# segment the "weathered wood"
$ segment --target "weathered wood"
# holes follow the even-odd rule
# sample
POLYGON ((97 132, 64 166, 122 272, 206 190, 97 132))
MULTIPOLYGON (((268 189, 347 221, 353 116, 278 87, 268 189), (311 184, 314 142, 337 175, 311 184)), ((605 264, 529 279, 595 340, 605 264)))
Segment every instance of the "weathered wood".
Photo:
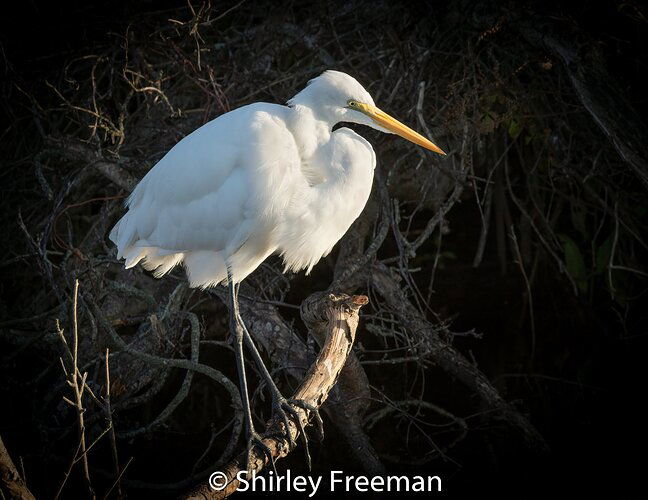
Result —
MULTIPOLYGON (((367 297, 316 293, 305 300, 301 308, 301 315, 303 320, 316 337, 323 336, 325 340, 317 359, 309 369, 300 385, 291 398, 299 400, 317 408, 321 407, 335 384, 352 348, 359 319, 358 310, 369 301, 367 297)), ((235 492, 239 485, 238 474, 246 469, 247 453, 244 452, 220 470, 224 475, 221 484, 226 482, 227 486, 219 490, 213 490, 208 481, 181 498, 187 499, 208 499, 213 500, 225 498, 235 492)), ((291 450, 288 440, 284 436, 284 424, 279 421, 270 421, 268 425, 263 440, 275 460, 285 457, 291 450)), ((257 474, 270 463, 261 451, 254 448, 250 462, 250 470, 257 474)), ((309 425, 310 411, 300 407, 294 407, 304 428, 309 425)), ((293 442, 297 442, 299 431, 297 425, 291 421, 289 431, 293 442)))
MULTIPOLYGON (((379 475, 384 473, 384 467, 363 428, 363 416, 370 403, 370 383, 364 370, 355 354, 351 351, 337 381, 322 409, 342 439, 347 440, 347 447, 356 462, 370 475, 379 475)), ((242 289, 240 296, 240 312, 258 347, 271 360, 274 367, 281 367, 283 373, 298 381, 302 379, 313 357, 309 352, 307 346, 278 312, 276 306, 247 299, 242 289)), ((320 348, 324 345, 326 332, 310 332, 320 348)), ((229 299, 226 290, 216 288, 211 291, 226 303, 229 299)))
POLYGON ((35 498, 26 485, 23 479, 18 472, 0 436, 0 496, 4 499, 20 499, 27 500, 35 498))

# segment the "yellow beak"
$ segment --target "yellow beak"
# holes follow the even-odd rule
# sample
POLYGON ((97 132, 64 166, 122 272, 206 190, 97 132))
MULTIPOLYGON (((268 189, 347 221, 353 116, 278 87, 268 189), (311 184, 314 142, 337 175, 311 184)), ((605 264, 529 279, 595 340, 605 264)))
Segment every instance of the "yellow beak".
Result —
POLYGON ((371 118, 379 125, 406 139, 427 149, 445 155, 446 153, 425 137, 413 130, 378 108, 369 104, 357 103, 360 110, 371 118))

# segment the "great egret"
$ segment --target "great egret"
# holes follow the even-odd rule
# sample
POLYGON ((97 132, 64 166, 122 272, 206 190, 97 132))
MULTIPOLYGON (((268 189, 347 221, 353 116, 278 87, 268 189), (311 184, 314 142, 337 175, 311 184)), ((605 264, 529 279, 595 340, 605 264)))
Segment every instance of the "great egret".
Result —
POLYGON ((309 272, 320 259, 328 254, 362 211, 370 194, 376 158, 370 143, 349 128, 332 129, 339 122, 357 123, 388 133, 393 133, 440 154, 446 154, 430 141, 376 107, 371 96, 356 79, 342 72, 329 70, 312 80, 284 106, 270 103, 253 103, 224 114, 202 126, 181 140, 145 175, 126 202, 128 210, 110 233, 110 239, 118 246, 118 258, 124 258, 127 269, 140 262, 159 278, 181 262, 185 267, 191 287, 209 287, 223 283, 229 285, 230 327, 234 334, 239 382, 246 420, 248 455, 255 444, 266 450, 252 423, 243 357, 243 340, 247 344, 273 396, 273 410, 282 416, 289 436, 286 412, 296 415, 272 380, 238 312, 238 284, 273 253, 281 254, 286 270, 309 272))

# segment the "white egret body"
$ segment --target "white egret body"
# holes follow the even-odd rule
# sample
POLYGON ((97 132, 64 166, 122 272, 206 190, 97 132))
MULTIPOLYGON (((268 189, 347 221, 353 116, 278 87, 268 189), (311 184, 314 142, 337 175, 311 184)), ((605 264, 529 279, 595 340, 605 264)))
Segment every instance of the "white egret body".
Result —
POLYGON ((182 139, 153 167, 137 186, 127 201, 128 211, 112 230, 110 238, 118 246, 118 258, 125 258, 127 269, 141 262, 159 278, 181 262, 186 267, 191 287, 207 287, 227 281, 228 266, 234 283, 239 283, 275 251, 283 257, 286 269, 310 271, 321 258, 327 255, 362 211, 370 194, 376 159, 372 146, 356 132, 344 127, 332 131, 334 125, 342 121, 364 124, 382 131, 396 133, 436 151, 442 152, 429 141, 376 108, 370 95, 353 77, 337 71, 327 71, 313 80, 285 106, 263 103, 247 105, 220 116, 182 139))
POLYGON ((127 269, 141 262, 159 278, 181 262, 186 267, 191 287, 206 287, 228 282, 230 302, 230 326, 236 340, 237 367, 248 436, 248 466, 252 446, 259 446, 272 462, 272 454, 254 429, 249 401, 243 357, 243 341, 247 344, 272 395, 274 412, 283 418, 285 430, 289 429, 288 413, 301 429, 301 423, 290 403, 307 408, 312 413, 318 410, 300 401, 287 401, 278 390, 238 312, 238 284, 272 254, 278 252, 283 258, 286 269, 310 271, 320 258, 327 255, 362 211, 370 194, 376 160, 372 147, 366 140, 348 128, 332 129, 339 121, 364 124, 382 131, 395 133, 429 149, 443 153, 437 146, 377 108, 368 92, 351 76, 335 71, 327 71, 313 80, 285 106, 265 103, 251 104, 227 113, 204 125, 180 141, 148 172, 127 200, 128 211, 111 231, 110 238, 118 246, 118 258, 125 258, 127 269))

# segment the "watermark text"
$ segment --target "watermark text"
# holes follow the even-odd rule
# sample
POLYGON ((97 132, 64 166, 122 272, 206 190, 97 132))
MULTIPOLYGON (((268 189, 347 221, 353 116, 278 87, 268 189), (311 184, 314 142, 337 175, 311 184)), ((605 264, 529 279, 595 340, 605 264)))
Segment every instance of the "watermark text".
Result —
MULTIPOLYGON (((346 474, 342 471, 332 471, 327 475, 305 475, 293 474, 289 469, 281 474, 276 474, 272 471, 268 471, 264 474, 248 476, 247 471, 239 471, 236 477, 238 483, 236 490, 240 492, 292 492, 305 493, 310 499, 319 493, 330 492, 378 493, 389 492, 437 493, 442 491, 442 480, 440 476, 419 476, 394 475, 376 476, 352 475, 346 474)), ((209 484, 212 489, 218 491, 225 489, 230 482, 225 473, 216 471, 209 477, 209 484)))

